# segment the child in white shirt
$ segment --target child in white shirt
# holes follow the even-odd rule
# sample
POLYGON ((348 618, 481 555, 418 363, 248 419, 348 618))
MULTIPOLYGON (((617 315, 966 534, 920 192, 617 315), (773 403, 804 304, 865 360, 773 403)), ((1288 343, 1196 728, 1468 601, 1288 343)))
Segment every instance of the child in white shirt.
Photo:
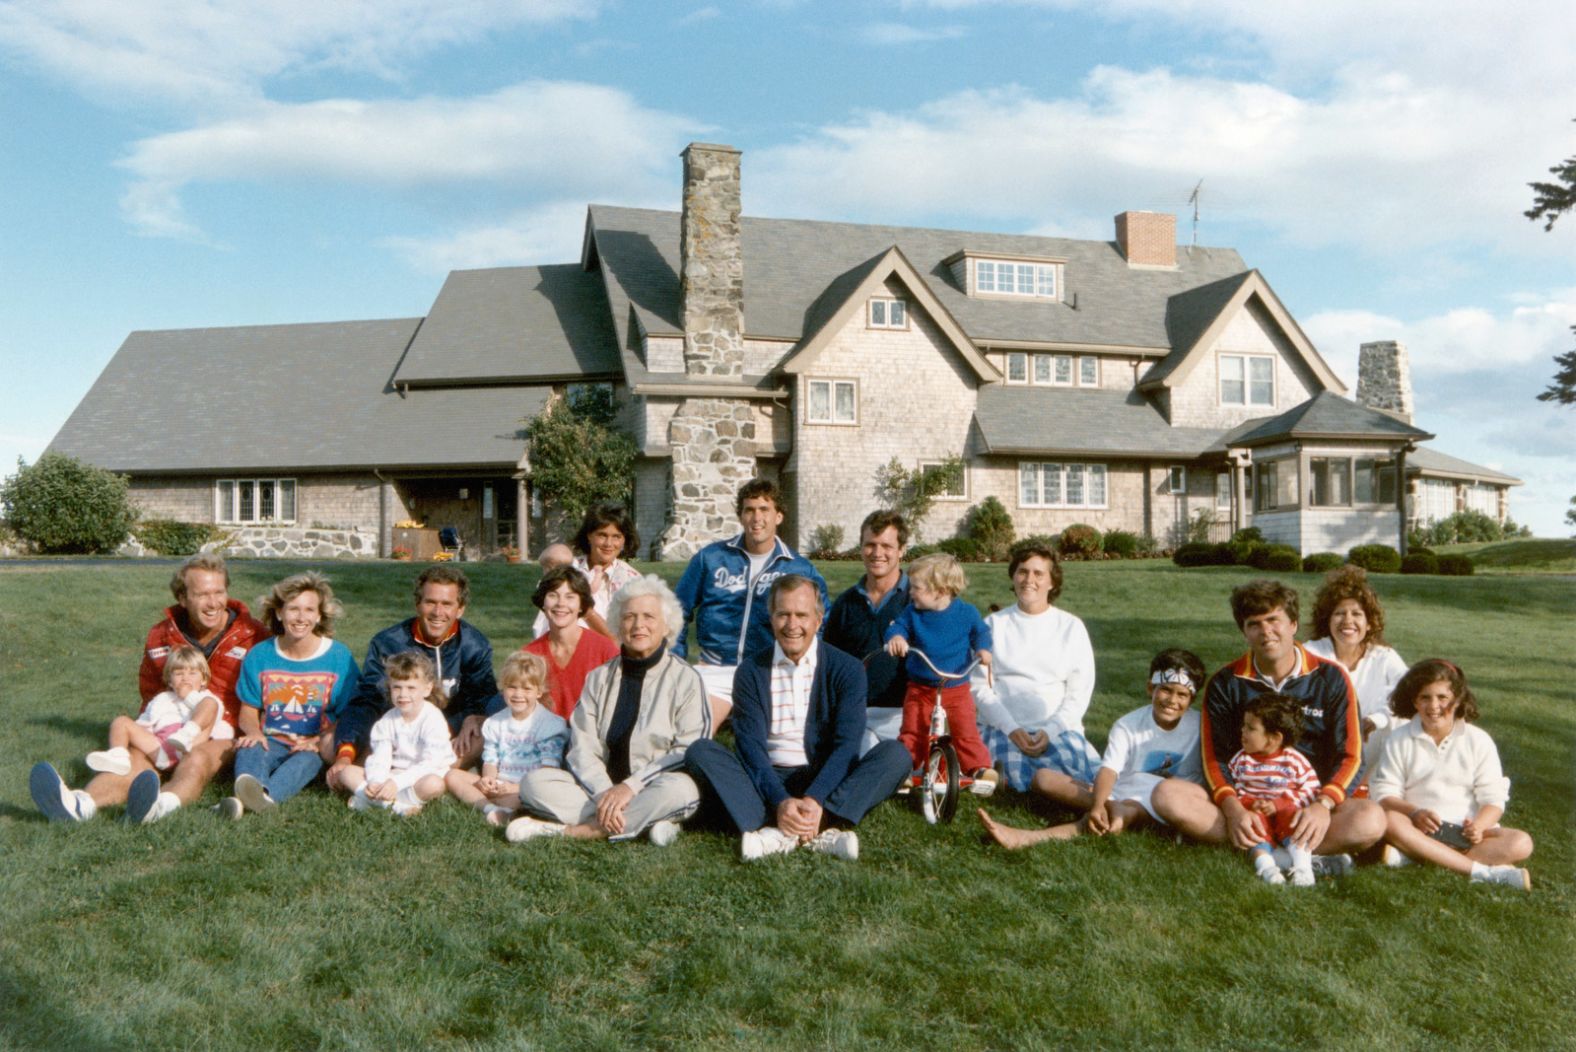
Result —
POLYGON ((206 689, 210 676, 209 666, 200 648, 186 645, 175 648, 168 656, 162 673, 167 689, 151 699, 136 718, 117 716, 109 726, 109 749, 88 753, 85 764, 94 771, 124 776, 131 773, 131 747, 145 754, 158 771, 171 770, 189 751, 212 738, 233 738, 233 729, 222 717, 222 706, 218 697, 206 689))
POLYGON ((520 807, 519 782, 525 774, 540 767, 561 768, 568 741, 568 723, 540 701, 547 690, 548 669, 544 659, 536 654, 517 651, 507 659, 497 679, 507 708, 489 717, 482 725, 483 750, 480 773, 454 769, 446 775, 447 789, 461 802, 481 810, 488 824, 502 828, 520 807))
POLYGON ((370 751, 364 767, 351 765, 341 774, 341 784, 352 791, 348 806, 358 812, 381 806, 402 815, 417 815, 425 803, 444 795, 446 774, 456 761, 447 723, 441 711, 444 701, 431 660, 419 652, 407 651, 392 656, 385 664, 385 686, 392 708, 374 724, 370 734, 370 751))
POLYGON ((1410 720, 1393 729, 1370 781, 1370 795, 1387 814, 1385 862, 1401 866, 1410 860, 1430 862, 1479 882, 1493 882, 1530 891, 1529 871, 1514 865, 1531 855, 1534 841, 1527 833, 1497 824, 1509 798, 1509 780, 1503 775, 1496 747, 1489 735, 1471 723, 1478 718, 1477 702, 1460 668, 1444 659, 1427 659, 1412 666, 1396 687, 1390 703, 1397 719, 1410 720))

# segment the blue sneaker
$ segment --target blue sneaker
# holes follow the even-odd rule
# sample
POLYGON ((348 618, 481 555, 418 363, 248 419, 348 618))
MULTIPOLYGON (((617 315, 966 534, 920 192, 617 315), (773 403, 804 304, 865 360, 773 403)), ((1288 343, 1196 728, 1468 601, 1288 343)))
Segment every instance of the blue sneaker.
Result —
POLYGON ((51 822, 78 822, 87 817, 81 813, 78 800, 52 765, 47 762, 39 762, 30 770, 29 785, 31 797, 37 808, 51 822))
POLYGON ((139 824, 149 821, 158 801, 162 787, 157 773, 152 770, 144 770, 133 779, 128 791, 125 817, 128 822, 139 824))

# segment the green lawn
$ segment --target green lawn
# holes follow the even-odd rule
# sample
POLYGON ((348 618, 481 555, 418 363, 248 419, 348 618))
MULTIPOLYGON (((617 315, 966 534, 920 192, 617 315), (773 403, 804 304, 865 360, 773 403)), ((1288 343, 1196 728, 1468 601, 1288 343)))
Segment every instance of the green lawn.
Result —
POLYGON ((1517 538, 1502 541, 1469 543, 1442 546, 1436 549, 1439 554, 1452 553, 1466 554, 1472 559, 1476 574, 1520 574, 1535 573, 1576 574, 1576 538, 1553 539, 1535 538, 1517 538))
MULTIPOLYGON (((76 784, 111 715, 132 708, 141 638, 163 598, 170 567, 108 562, 88 566, 0 567, 0 703, 7 733, 0 761, 0 1047, 103 1050, 125 1048, 581 1049, 674 1048, 1569 1048, 1576 1028, 1576 853, 1572 853, 1576 587, 1560 577, 1377 577, 1397 648, 1409 659, 1445 654, 1467 668, 1514 785, 1508 820, 1537 837, 1532 895, 1473 885, 1438 871, 1366 869, 1307 891, 1259 885, 1243 858, 1145 833, 1010 854, 983 844, 972 814, 936 829, 899 801, 882 806, 861 827, 863 858, 853 865, 802 853, 745 867, 722 834, 688 832, 670 849, 543 842, 511 847, 451 800, 414 819, 354 814, 316 788, 274 814, 227 825, 199 806, 142 829, 103 819, 81 827, 49 826, 32 810, 25 781, 31 763, 50 758, 76 784)), ((1215 667, 1241 650, 1225 596, 1248 572, 1147 562, 1070 565, 1063 606, 1087 620, 1100 666, 1089 729, 1098 746, 1112 719, 1140 703, 1146 660, 1162 645, 1189 645, 1215 667)), ((408 612, 410 566, 338 563, 329 569, 349 609, 341 635, 359 655, 371 633, 408 612)), ((475 566, 471 618, 503 651, 524 641, 534 567, 475 566)), ((236 563, 232 593, 249 601, 294 564, 236 563)), ((1010 601, 1003 567, 973 567, 975 604, 1010 601)), ((1043 817, 1009 793, 991 809, 1022 825, 1043 817)), ((825 566, 834 591, 853 581, 857 563, 825 566)), ((1310 600, 1316 577, 1286 574, 1310 600)))

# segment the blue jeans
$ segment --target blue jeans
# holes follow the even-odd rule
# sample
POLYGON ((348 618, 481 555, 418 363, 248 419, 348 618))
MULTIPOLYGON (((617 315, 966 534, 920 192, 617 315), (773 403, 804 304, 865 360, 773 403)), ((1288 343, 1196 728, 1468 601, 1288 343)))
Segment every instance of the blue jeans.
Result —
POLYGON ((292 752, 290 745, 276 738, 268 737, 265 745, 235 749, 234 772, 237 777, 243 774, 250 775, 262 784, 276 802, 284 802, 314 780, 323 767, 323 762, 316 750, 292 752))

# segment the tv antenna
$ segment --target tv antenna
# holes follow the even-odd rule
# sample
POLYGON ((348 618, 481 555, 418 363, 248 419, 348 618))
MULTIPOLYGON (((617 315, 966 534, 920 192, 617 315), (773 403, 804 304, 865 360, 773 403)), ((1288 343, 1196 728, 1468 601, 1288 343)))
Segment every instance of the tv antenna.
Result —
POLYGON ((1201 195, 1202 177, 1195 186, 1188 200, 1193 207, 1192 218, 1192 238, 1190 248, 1196 248, 1199 219, 1199 210, 1201 195))

